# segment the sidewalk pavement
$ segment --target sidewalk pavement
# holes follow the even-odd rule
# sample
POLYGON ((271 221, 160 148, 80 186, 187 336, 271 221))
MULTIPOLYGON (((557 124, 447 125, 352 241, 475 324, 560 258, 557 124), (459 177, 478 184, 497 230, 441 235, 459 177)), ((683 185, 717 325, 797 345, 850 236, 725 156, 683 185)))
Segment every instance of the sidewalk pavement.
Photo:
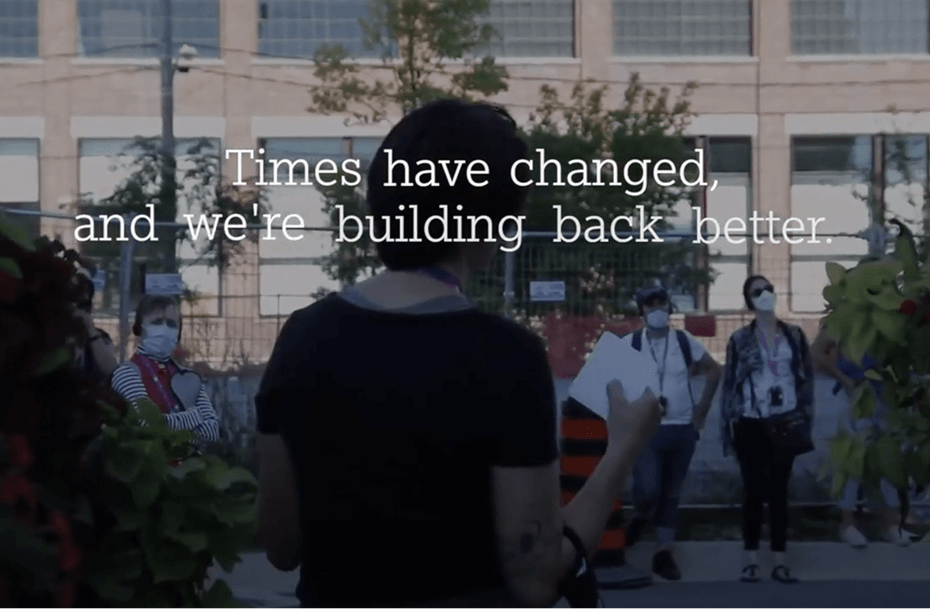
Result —
MULTIPOLYGON (((794 592, 784 592, 786 586, 768 582, 752 585, 737 582, 742 566, 742 546, 740 542, 724 541, 720 542, 682 542, 677 546, 676 556, 684 577, 680 583, 667 583, 655 576, 656 586, 632 591, 604 591, 604 599, 609 606, 668 607, 721 607, 721 600, 730 600, 722 606, 731 607, 775 606, 794 607, 845 607, 910 606, 897 601, 884 603, 869 601, 883 599, 896 589, 889 583, 898 583, 917 598, 930 600, 930 543, 917 543, 905 548, 877 541, 861 551, 839 542, 812 542, 789 544, 788 557, 793 573, 803 582, 790 587, 794 592), (853 591, 862 591, 861 603, 852 603, 859 598, 853 591), (825 600, 814 602, 807 594, 825 600), (724 594, 732 589, 734 599, 724 594), (773 596, 765 592, 772 588, 773 596), (848 600, 835 603, 829 600, 848 600)), ((299 607, 294 593, 299 575, 297 570, 287 573, 278 571, 267 562, 263 553, 248 553, 231 574, 222 574, 239 600, 253 607, 299 607)), ((628 563, 649 571, 654 544, 644 541, 628 551, 628 563)), ((763 549, 760 553, 763 576, 767 581, 773 565, 770 553, 763 549)))

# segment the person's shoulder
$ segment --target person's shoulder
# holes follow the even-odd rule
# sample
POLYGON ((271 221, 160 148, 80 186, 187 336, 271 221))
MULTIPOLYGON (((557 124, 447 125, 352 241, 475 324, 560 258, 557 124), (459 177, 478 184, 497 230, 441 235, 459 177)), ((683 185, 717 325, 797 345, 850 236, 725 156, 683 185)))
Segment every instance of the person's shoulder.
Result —
POLYGON ((544 345, 543 341, 540 336, 524 326, 510 319, 497 314, 493 314, 472 309, 468 321, 469 325, 474 325, 478 328, 485 328, 491 338, 503 344, 522 345, 533 348, 544 345))
POLYGON ((753 330, 753 326, 751 322, 737 329, 733 332, 731 336, 731 340, 740 340, 752 334, 753 330))

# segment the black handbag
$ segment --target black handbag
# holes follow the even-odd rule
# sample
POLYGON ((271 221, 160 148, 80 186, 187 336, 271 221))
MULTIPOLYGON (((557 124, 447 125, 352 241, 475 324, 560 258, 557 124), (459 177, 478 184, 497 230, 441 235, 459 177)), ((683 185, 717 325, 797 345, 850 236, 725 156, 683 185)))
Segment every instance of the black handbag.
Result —
POLYGON ((763 417, 757 402, 754 384, 750 376, 749 383, 752 403, 762 422, 767 437, 775 449, 793 457, 799 456, 811 452, 815 449, 812 438, 812 427, 810 417, 799 406, 784 413, 763 417))
POLYGON ((809 416, 798 407, 785 413, 771 416, 763 420, 767 436, 775 448, 795 457, 811 452, 815 449, 812 438, 812 428, 809 416))

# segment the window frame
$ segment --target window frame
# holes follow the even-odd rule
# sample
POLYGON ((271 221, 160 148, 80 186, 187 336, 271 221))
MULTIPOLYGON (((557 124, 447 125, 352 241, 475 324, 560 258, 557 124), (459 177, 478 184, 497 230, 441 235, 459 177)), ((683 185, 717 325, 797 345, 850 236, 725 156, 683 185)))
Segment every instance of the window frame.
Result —
MULTIPOLYGON (((755 58, 755 12, 753 6, 753 0, 740 0, 747 5, 747 27, 745 52, 735 54, 730 52, 710 53, 689 53, 685 51, 658 54, 654 53, 630 52, 630 49, 619 53, 618 46, 618 39, 620 32, 617 26, 618 20, 618 4, 627 0, 612 0, 612 26, 611 55, 616 60, 634 60, 647 58, 652 59, 673 60, 677 58, 687 58, 692 61, 695 57, 715 61, 733 60, 737 61, 755 58)), ((680 32, 676 38, 655 39, 667 42, 674 42, 680 46, 684 38, 680 32)), ((679 16, 679 20, 683 23, 684 16, 679 16)), ((690 0, 694 2, 700 2, 704 0, 690 0)), ((719 36, 715 40, 726 39, 719 36)))
MULTIPOLYGON (((85 35, 85 29, 99 29, 99 25, 102 21, 101 13, 106 9, 105 0, 77 0, 76 22, 77 32, 77 56, 81 58, 100 60, 112 59, 145 61, 159 58, 162 53, 160 30, 160 22, 164 20, 161 10, 162 3, 158 0, 136 0, 143 3, 142 17, 143 39, 145 43, 104 48, 98 51, 88 52, 88 45, 85 41, 103 42, 101 34, 85 35), (85 16, 85 12, 94 14, 85 16)), ((189 38, 180 34, 186 23, 208 19, 200 17, 181 16, 175 3, 172 14, 173 52, 175 57, 183 44, 190 44, 196 48, 199 58, 211 60, 221 60, 224 55, 221 48, 223 39, 221 0, 173 0, 177 2, 192 2, 209 3, 215 5, 215 18, 216 39, 210 41, 200 38, 189 38)))
MULTIPOLYGON (((930 0, 925 0, 927 9, 927 22, 924 26, 924 32, 928 35, 923 51, 917 52, 902 51, 854 52, 848 52, 832 50, 823 53, 806 51, 800 53, 797 48, 798 43, 795 37, 795 0, 791 0, 789 4, 789 45, 791 57, 815 58, 828 57, 868 58, 890 56, 913 57, 922 57, 930 55, 930 0)), ((853 0, 859 3, 863 0, 853 0)), ((857 26, 862 24, 858 22, 857 26)))
POLYGON ((39 22, 39 0, 19 0, 23 2, 31 2, 31 6, 35 9, 33 14, 25 16, 0 16, 0 20, 10 24, 21 23, 27 26, 34 25, 33 36, 5 36, 0 38, 3 42, 0 46, 0 60, 32 60, 40 58, 40 50, 41 26, 39 22), (8 53, 7 50, 16 47, 28 47, 29 50, 19 53, 8 53), (25 43, 22 41, 30 41, 25 43))

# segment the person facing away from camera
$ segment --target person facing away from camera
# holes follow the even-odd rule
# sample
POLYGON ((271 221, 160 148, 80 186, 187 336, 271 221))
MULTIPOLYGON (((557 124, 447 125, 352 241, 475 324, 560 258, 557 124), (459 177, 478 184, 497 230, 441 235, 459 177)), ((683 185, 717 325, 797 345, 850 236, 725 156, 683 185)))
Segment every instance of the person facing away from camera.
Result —
POLYGON ((667 291, 660 287, 645 287, 637 294, 636 302, 647 327, 625 338, 634 348, 651 356, 656 362, 659 381, 660 400, 667 411, 656 433, 649 441, 634 467, 632 492, 636 513, 626 531, 626 547, 636 544, 649 520, 654 517, 659 548, 653 558, 652 570, 667 580, 681 580, 681 573, 672 553, 677 526, 679 498, 700 434, 703 428, 721 377, 721 367, 698 340, 685 330, 669 328, 669 319, 673 307, 667 291), (696 401, 690 378, 706 374, 706 385, 696 401))
POLYGON ((180 338, 182 323, 179 305, 173 297, 158 295, 144 295, 136 309, 132 332, 140 340, 134 355, 115 370, 112 379, 112 388, 129 402, 147 398, 159 408, 171 429, 194 431, 198 444, 219 441, 219 424, 212 403, 200 376, 195 372, 180 366, 172 357, 180 338))
MULTIPOLYGON (((380 242, 376 249, 386 271, 294 313, 282 328, 256 398, 260 460, 260 536, 270 562, 280 570, 301 569, 298 594, 302 606, 388 607, 393 606, 552 606, 597 548, 615 500, 641 448, 660 418, 658 399, 650 392, 628 401, 617 381, 604 390, 610 401, 608 452, 580 493, 565 508, 560 505, 558 428, 553 379, 541 339, 507 319, 479 311, 461 290, 471 276, 490 264, 498 245, 490 242, 380 242), (375 566, 359 587, 356 566, 360 560, 375 566)), ((529 155, 512 118, 501 109, 485 104, 440 99, 411 112, 390 131, 373 160, 368 178, 367 202, 371 216, 404 216, 405 235, 414 235, 412 224, 440 211, 439 205, 463 206, 461 214, 499 219, 522 212, 528 192, 510 179, 511 166, 529 155), (388 187, 387 149, 414 168, 419 159, 485 161, 490 169, 487 186, 475 187, 465 181, 428 188, 388 187)))
POLYGON ((809 345, 802 328, 782 322, 775 314, 776 296, 774 287, 765 277, 756 275, 748 278, 742 287, 745 304, 756 316, 751 323, 735 331, 728 341, 722 396, 721 434, 725 455, 736 452, 743 484, 743 534, 746 559, 741 578, 745 582, 757 582, 762 578, 758 557, 764 504, 769 504, 771 551, 776 555, 772 578, 783 583, 797 582, 787 564, 786 553, 788 530, 788 489, 795 456, 776 445, 767 432, 765 419, 800 408, 809 418, 813 418, 813 364, 809 345))

